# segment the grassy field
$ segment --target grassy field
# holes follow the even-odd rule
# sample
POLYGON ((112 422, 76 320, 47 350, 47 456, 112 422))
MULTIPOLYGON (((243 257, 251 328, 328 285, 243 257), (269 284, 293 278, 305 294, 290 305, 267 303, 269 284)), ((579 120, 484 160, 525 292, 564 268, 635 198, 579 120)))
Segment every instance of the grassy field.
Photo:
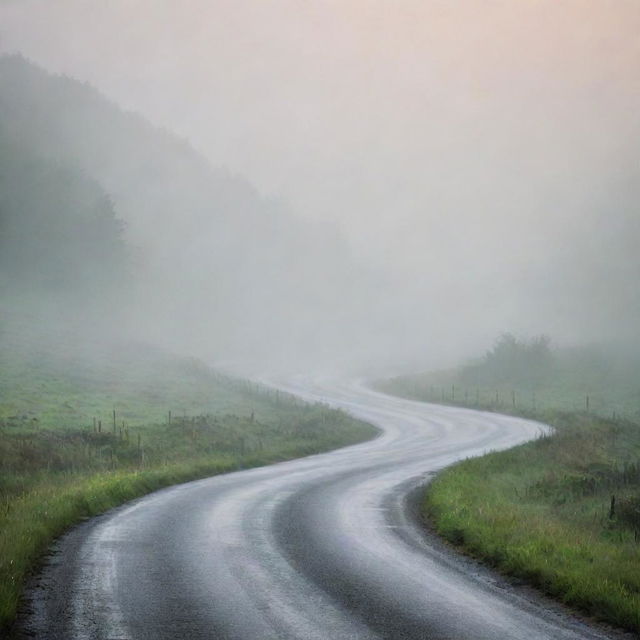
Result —
POLYGON ((226 377, 193 360, 180 358, 137 346, 85 351, 57 346, 56 351, 17 337, 3 342, 0 376, 0 633, 11 628, 25 580, 56 537, 76 522, 161 487, 193 479, 306 455, 358 442, 376 435, 374 428, 326 406, 304 404, 294 398, 242 380, 226 377))
MULTIPOLYGON (((442 536, 468 553, 509 574, 526 580, 546 593, 601 620, 640 633, 640 424, 622 415, 634 415, 635 381, 628 381, 624 391, 603 388, 602 397, 618 397, 620 401, 599 414, 592 406, 568 411, 553 407, 553 399, 536 403, 524 388, 497 388, 481 388, 465 391, 454 371, 445 376, 435 374, 401 378, 380 383, 379 388, 407 397, 446 403, 501 411, 533 418, 553 426, 556 432, 515 448, 464 461, 442 472, 426 489, 424 514, 442 536)), ((590 391, 569 378, 553 388, 561 407, 570 406, 577 388, 586 396, 590 391), (572 390, 563 397, 561 388, 572 390)))
POLYGON ((530 414, 546 410, 573 412, 587 411, 602 417, 621 418, 640 423, 640 367, 609 367, 603 362, 598 368, 561 361, 549 376, 533 384, 516 381, 499 381, 489 384, 461 379, 459 370, 455 369, 402 376, 376 382, 377 388, 388 393, 422 401, 449 404, 505 413, 530 414))

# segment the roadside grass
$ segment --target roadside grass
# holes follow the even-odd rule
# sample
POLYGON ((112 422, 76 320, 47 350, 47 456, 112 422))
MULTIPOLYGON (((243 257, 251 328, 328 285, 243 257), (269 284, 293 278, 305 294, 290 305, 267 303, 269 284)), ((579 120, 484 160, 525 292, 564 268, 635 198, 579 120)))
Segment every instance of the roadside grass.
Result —
MULTIPOLYGON (((414 381, 409 377, 378 383, 378 388, 410 398, 442 402, 443 388, 446 404, 494 410, 535 419, 554 427, 554 432, 512 449, 462 461, 440 473, 426 489, 423 507, 424 516, 447 541, 505 573, 525 580, 549 595, 598 619, 640 633, 640 423, 619 416, 623 413, 632 414, 634 394, 626 393, 630 403, 606 417, 593 411, 549 409, 552 399, 542 407, 517 402, 526 395, 524 389, 515 389, 515 395, 505 387, 502 402, 496 402, 495 389, 483 389, 465 396, 463 386, 452 389, 456 377, 442 379, 434 375, 414 381)), ((570 406, 575 396, 575 383, 569 379, 563 387, 572 391, 569 397, 556 389, 559 406, 570 406)), ((602 397, 615 396, 605 390, 602 397)))
POLYGON ((600 619, 634 631, 640 630, 640 426, 629 422, 618 423, 590 416, 555 412, 546 414, 546 422, 556 428, 556 433, 510 450, 464 461, 442 472, 427 489, 424 510, 438 532, 451 542, 509 574, 525 579, 547 593, 600 619))
POLYGON ((54 539, 75 523, 154 490, 185 481, 303 456, 359 442, 375 436, 377 429, 321 404, 308 405, 286 394, 216 373, 201 363, 148 350, 104 354, 104 359, 68 358, 42 353, 40 358, 30 349, 4 348, 0 376, 0 490, 0 635, 12 626, 27 576, 35 569, 54 539))
POLYGON ((599 372, 560 361, 550 375, 534 384, 524 384, 516 382, 505 382, 490 384, 477 384, 460 379, 460 370, 456 369, 401 376, 376 382, 375 387, 384 392, 416 400, 530 416, 546 410, 574 412, 588 411, 592 414, 613 418, 624 418, 640 423, 640 370, 636 367, 612 367, 608 369, 601 363, 599 372))

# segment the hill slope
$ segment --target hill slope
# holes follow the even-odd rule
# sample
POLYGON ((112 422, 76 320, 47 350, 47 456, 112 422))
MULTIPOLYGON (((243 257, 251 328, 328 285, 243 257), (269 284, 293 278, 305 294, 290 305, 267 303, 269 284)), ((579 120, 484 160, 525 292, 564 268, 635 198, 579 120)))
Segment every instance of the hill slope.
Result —
POLYGON ((307 350, 321 332, 327 344, 349 345, 355 336, 340 336, 343 324, 334 319, 358 313, 354 302, 370 284, 368 277, 351 262, 348 249, 335 228, 296 218, 282 203, 261 197, 248 182, 224 169, 214 169, 186 142, 150 124, 140 116, 123 111, 90 86, 66 77, 51 75, 17 56, 0 57, 0 127, 14 143, 50 164, 58 164, 97 183, 110 198, 116 215, 126 223, 125 239, 134 249, 135 289, 121 304, 131 310, 128 323, 135 328, 143 324, 145 338, 157 339, 185 351, 251 356, 307 350))

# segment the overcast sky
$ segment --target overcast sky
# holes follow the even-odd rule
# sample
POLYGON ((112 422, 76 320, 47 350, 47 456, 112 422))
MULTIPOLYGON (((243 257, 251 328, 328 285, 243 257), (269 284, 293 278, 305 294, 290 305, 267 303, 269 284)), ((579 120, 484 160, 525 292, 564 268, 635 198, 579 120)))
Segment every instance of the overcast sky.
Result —
POLYGON ((298 215, 334 220, 343 228, 359 260, 383 268, 415 295, 435 296, 449 315, 454 310, 475 314, 486 335, 502 329, 569 334, 576 317, 544 296, 545 286, 554 287, 547 263, 557 264, 612 206, 630 207, 619 187, 638 176, 640 131, 640 3, 636 0, 299 0, 5 0, 0 7, 0 49, 20 52, 45 67, 90 82, 118 103, 187 138, 216 165, 223 165, 246 176, 265 194, 282 197, 298 215), (532 320, 531 307, 546 310, 532 320), (483 321, 485 307, 495 309, 483 321))

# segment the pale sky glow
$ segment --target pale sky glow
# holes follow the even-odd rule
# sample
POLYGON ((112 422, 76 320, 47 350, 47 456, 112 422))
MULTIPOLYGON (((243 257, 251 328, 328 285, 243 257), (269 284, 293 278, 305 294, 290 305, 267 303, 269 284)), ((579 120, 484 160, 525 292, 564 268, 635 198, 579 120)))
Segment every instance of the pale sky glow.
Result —
POLYGON ((640 129, 640 3, 636 0, 329 0, 310 3, 304 0, 111 0, 107 2, 72 0, 11 0, 0 5, 0 50, 18 51, 48 69, 88 81, 119 104, 188 139, 209 161, 245 175, 262 193, 284 199, 298 216, 337 221, 360 261, 384 269, 416 295, 437 295, 448 309, 463 297, 473 310, 488 304, 500 307, 500 322, 486 320, 484 331, 489 335, 498 327, 568 333, 573 321, 551 303, 541 322, 529 322, 524 284, 545 281, 549 263, 562 262, 563 253, 603 214, 623 183, 637 176, 640 129))

